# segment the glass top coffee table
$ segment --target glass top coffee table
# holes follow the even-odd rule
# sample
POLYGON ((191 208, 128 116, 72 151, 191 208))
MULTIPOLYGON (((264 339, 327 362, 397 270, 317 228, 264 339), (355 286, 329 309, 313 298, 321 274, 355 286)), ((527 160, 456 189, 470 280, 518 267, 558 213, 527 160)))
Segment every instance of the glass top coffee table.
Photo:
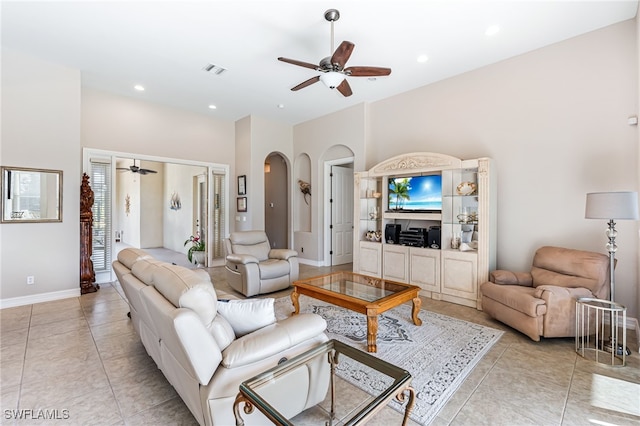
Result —
MULTIPOLYGON (((411 385, 411 376, 409 372, 374 356, 356 349, 336 340, 331 340, 280 364, 242 383, 239 388, 239 392, 234 403, 234 415, 238 426, 244 425, 241 411, 250 416, 255 407, 276 425, 294 425, 300 418, 288 419, 269 402, 269 393, 273 391, 273 385, 296 369, 319 361, 328 363, 330 367, 323 370, 329 374, 328 381, 329 385, 328 396, 313 412, 313 420, 299 420, 306 424, 343 425, 348 426, 365 424, 393 398, 406 405, 403 420, 403 426, 407 423, 415 398, 415 392, 411 385), (354 397, 345 386, 354 386, 346 382, 336 385, 336 367, 345 357, 377 373, 377 379, 381 384, 377 395, 370 395, 365 401, 350 405, 354 397)), ((305 416, 304 412, 299 416, 305 416)))
POLYGON ((386 311, 409 301, 413 301, 412 318, 415 325, 421 325, 422 323, 418 316, 421 305, 421 300, 418 295, 420 288, 415 286, 382 279, 346 271, 320 276, 293 282, 294 289, 291 296, 295 314, 299 313, 299 296, 304 295, 363 314, 367 316, 367 352, 377 352, 378 315, 386 311))

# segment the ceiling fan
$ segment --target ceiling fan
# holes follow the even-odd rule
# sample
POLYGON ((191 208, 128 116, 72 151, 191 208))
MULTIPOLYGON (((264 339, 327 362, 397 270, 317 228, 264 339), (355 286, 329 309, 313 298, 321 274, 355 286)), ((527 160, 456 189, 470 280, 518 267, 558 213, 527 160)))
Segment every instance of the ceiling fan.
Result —
POLYGON ((133 173, 137 173, 143 175, 145 175, 151 173, 157 173, 157 171, 136 166, 136 161, 134 158, 133 163, 134 164, 128 167, 129 168, 121 167, 115 168, 118 170, 125 171, 129 171, 133 173))
POLYGON ((291 90, 296 91, 315 83, 321 81, 331 89, 337 89, 343 96, 347 97, 352 95, 352 90, 346 78, 347 76, 358 77, 369 77, 388 76, 391 72, 390 68, 363 66, 354 66, 345 68, 346 63, 351 55, 355 45, 348 41, 344 41, 339 45, 337 49, 333 50, 334 42, 334 22, 338 20, 340 16, 339 11, 335 9, 330 9, 325 12, 324 16, 327 21, 331 22, 331 56, 322 59, 318 65, 310 63, 282 57, 277 58, 280 61, 307 68, 313 69, 322 73, 321 75, 313 77, 295 86, 291 90))

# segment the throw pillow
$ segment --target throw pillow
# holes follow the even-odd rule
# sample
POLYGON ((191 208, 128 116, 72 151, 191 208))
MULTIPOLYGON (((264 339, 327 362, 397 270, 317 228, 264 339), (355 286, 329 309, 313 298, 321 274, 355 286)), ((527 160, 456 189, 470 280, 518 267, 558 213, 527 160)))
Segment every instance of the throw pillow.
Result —
POLYGON ((235 333, 237 338, 244 335, 266 326, 272 324, 276 321, 274 304, 275 298, 265 298, 263 299, 235 300, 224 301, 218 300, 218 313, 228 321, 235 333))

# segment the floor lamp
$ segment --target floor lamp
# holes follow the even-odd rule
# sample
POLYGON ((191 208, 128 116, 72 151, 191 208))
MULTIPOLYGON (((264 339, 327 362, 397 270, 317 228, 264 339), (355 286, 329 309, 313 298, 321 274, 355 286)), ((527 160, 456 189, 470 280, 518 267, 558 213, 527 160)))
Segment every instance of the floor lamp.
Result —
MULTIPOLYGON (((608 226, 606 233, 608 240, 606 247, 609 253, 610 265, 610 301, 615 303, 615 276, 614 272, 615 264, 615 253, 617 249, 615 242, 617 234, 615 227, 615 220, 639 220, 638 201, 638 192, 598 192, 586 194, 586 201, 585 218, 592 219, 603 219, 608 220, 608 226)), ((621 355, 623 349, 630 355, 628 348, 623 348, 615 342, 610 342, 610 346, 609 350, 614 350, 621 355)), ((611 323, 613 327, 613 317, 611 323)))

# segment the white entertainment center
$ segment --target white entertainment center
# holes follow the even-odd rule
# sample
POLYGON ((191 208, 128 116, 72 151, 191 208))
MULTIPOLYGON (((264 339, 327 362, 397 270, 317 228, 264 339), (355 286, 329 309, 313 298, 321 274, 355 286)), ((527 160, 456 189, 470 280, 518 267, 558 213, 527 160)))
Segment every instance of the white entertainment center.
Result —
MULTIPOLYGON (((367 171, 354 173, 354 272, 419 286, 423 296, 481 309, 478 286, 488 279, 488 274, 496 265, 496 185, 492 159, 486 158, 464 160, 439 153, 419 152, 400 155, 381 162, 367 171), (418 211, 398 207, 390 208, 390 179, 416 178, 427 175, 440 175, 442 184, 441 193, 441 209, 418 211)), ((398 196, 394 185, 392 203, 398 196)))

